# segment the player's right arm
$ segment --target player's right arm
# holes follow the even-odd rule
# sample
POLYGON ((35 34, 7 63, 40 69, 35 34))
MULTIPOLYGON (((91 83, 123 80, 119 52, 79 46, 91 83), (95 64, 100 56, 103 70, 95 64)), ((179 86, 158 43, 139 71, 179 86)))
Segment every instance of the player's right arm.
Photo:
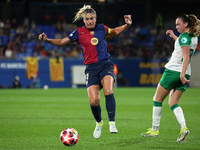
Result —
POLYGON ((124 19, 126 24, 112 29, 109 29, 109 32, 107 33, 107 37, 111 37, 120 35, 122 33, 130 27, 132 23, 131 15, 124 15, 124 19))
POLYGON ((177 37, 178 38, 174 33, 172 30, 167 30, 166 33, 168 35, 173 39, 176 41, 177 37))
POLYGON ((185 75, 190 59, 189 54, 190 56, 190 47, 188 46, 182 46, 181 48, 183 57, 182 70, 180 76, 180 77, 182 84, 187 85, 190 81, 191 80, 187 80, 185 77, 185 75))
POLYGON ((39 40, 41 40, 45 42, 49 43, 56 46, 63 46, 68 44, 72 41, 67 37, 66 37, 62 39, 50 39, 46 37, 48 36, 44 33, 42 33, 38 36, 39 40))

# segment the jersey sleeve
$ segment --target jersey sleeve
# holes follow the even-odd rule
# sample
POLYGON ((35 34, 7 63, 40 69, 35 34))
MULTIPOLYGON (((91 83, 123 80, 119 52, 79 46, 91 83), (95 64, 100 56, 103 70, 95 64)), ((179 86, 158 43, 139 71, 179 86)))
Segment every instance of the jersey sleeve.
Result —
POLYGON ((191 39, 188 34, 182 34, 180 35, 178 41, 179 39, 179 43, 181 47, 184 46, 190 46, 191 42, 191 39))
POLYGON ((106 26, 103 24, 106 34, 107 35, 109 35, 111 30, 111 29, 106 26))
POLYGON ((79 38, 78 32, 78 28, 72 32, 68 37, 72 42, 78 41, 78 36, 79 38))

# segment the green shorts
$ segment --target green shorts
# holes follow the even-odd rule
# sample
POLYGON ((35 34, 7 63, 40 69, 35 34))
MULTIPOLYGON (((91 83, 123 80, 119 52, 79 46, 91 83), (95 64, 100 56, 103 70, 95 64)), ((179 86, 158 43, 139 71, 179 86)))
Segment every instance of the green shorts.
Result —
MULTIPOLYGON (((173 71, 168 69, 165 69, 163 74, 162 77, 159 82, 161 86, 168 90, 175 89, 179 90, 184 92, 186 89, 186 85, 183 85, 180 79, 180 72, 173 71)), ((190 76, 191 75, 185 75, 185 78, 189 80, 190 76)))

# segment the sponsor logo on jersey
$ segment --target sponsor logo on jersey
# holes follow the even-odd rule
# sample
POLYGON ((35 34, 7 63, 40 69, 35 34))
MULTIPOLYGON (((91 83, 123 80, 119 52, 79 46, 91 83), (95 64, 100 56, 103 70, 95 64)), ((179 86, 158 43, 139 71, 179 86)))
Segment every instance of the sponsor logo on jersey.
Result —
POLYGON ((93 45, 97 45, 98 43, 98 39, 96 38, 92 38, 91 41, 92 46, 93 45))
POLYGON ((186 37, 183 37, 181 40, 182 43, 187 43, 187 41, 188 41, 186 37))

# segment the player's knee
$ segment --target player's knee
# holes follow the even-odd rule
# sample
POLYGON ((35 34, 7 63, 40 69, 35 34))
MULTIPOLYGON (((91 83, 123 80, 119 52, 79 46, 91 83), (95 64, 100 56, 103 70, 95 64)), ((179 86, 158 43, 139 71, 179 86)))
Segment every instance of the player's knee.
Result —
POLYGON ((163 100, 155 95, 154 94, 153 101, 162 102, 163 102, 163 100))
POLYGON ((111 89, 104 89, 104 95, 109 95, 113 94, 113 90, 111 89))
POLYGON ((173 104, 175 103, 172 103, 169 99, 168 104, 171 109, 171 106, 175 105, 173 104))
POLYGON ((153 97, 153 101, 157 101, 155 99, 155 94, 153 97))
POLYGON ((155 101, 159 102, 159 100, 154 94, 153 99, 153 101, 155 101))
POLYGON ((168 104, 171 109, 171 107, 172 105, 169 103, 168 104))
POLYGON ((98 98, 93 98, 95 99, 90 99, 90 104, 95 107, 99 105, 100 101, 100 99, 98 98))

